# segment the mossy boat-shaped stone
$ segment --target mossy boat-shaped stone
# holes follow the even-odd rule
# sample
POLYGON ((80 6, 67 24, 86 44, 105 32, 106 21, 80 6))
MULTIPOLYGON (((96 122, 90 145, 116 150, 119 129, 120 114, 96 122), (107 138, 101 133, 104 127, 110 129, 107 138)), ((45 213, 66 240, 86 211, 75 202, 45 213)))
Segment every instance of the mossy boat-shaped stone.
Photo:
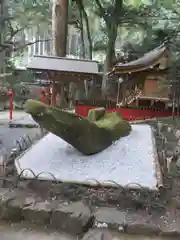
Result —
POLYGON ((34 100, 28 100, 25 105, 26 112, 30 114, 37 123, 42 127, 63 139, 64 140, 75 148, 82 153, 86 155, 90 155, 95 154, 107 148, 115 141, 122 137, 126 136, 130 133, 131 129, 130 124, 122 119, 120 113, 116 112, 108 112, 103 108, 98 108, 90 110, 87 118, 79 116, 73 113, 68 112, 46 105, 38 101, 34 100))

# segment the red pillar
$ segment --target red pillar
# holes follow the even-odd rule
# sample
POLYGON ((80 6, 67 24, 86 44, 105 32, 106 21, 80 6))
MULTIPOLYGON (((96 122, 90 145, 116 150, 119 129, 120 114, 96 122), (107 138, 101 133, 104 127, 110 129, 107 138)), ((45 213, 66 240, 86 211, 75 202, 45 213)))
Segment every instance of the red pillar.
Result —
POLYGON ((45 102, 45 91, 43 89, 41 92, 42 97, 41 100, 44 105, 45 102))
POLYGON ((46 88, 47 100, 48 100, 47 104, 50 105, 51 105, 51 95, 49 87, 47 90, 46 88))
POLYGON ((9 120, 11 121, 12 120, 13 112, 13 96, 14 98, 13 90, 12 89, 8 89, 9 104, 9 120))
POLYGON ((56 106, 56 95, 55 93, 53 101, 53 105, 56 106))

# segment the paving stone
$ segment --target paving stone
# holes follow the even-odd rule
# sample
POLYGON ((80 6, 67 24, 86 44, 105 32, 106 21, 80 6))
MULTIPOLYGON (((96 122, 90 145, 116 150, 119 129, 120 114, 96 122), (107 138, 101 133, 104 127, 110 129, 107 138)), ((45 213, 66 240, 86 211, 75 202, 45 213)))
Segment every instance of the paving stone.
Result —
POLYGON ((22 210, 22 214, 25 220, 32 223, 41 224, 49 224, 50 220, 50 218, 52 211, 52 205, 48 202, 37 202, 39 203, 32 204, 28 206, 23 208, 22 210))
POLYGON ((108 230, 100 229, 102 230, 96 229, 91 229, 83 236, 82 240, 92 240, 90 239, 95 240, 114 240, 114 237, 112 233, 108 230))
POLYGON ((158 129, 160 132, 164 130, 162 129, 165 128, 163 123, 159 122, 157 123, 158 129))
POLYGON ((1 187, 0 192, 0 219, 9 219, 9 218, 11 214, 11 212, 9 206, 10 201, 11 201, 17 197, 18 193, 16 190, 12 190, 12 191, 8 189, 2 189, 1 187))
POLYGON ((160 224, 161 230, 161 235, 166 236, 174 237, 179 236, 180 236, 180 213, 176 214, 176 211, 174 211, 170 213, 168 212, 167 211, 166 215, 161 216, 161 220, 160 224))
POLYGON ((95 212, 94 217, 95 215, 95 224, 94 222, 95 227, 107 227, 113 229, 118 229, 124 226, 126 218, 127 212, 125 211, 119 211, 115 208, 100 208, 99 210, 95 212))
POLYGON ((174 154, 174 149, 168 149, 167 147, 166 152, 166 157, 172 157, 174 154))
POLYGON ((57 231, 54 231, 42 226, 43 227, 39 227, 35 225, 31 224, 32 225, 27 224, 24 222, 13 224, 7 224, 3 222, 3 224, 1 221, 0 228, 0 240, 42 240, 77 240, 77 238, 69 235, 67 234, 61 233, 57 231))
POLYGON ((180 157, 179 155, 176 163, 176 165, 179 169, 180 167, 180 157))
POLYGON ((68 204, 59 204, 59 206, 54 210, 53 210, 51 218, 51 224, 52 226, 63 230, 71 234, 81 234, 86 231, 89 226, 91 227, 93 218, 90 211, 89 207, 84 205, 82 202, 74 202, 76 203, 68 204))
POLYGON ((176 144, 177 146, 176 142, 172 142, 168 141, 166 144, 166 149, 170 151, 173 151, 173 154, 176 148, 176 144))
POLYGON ((171 132, 173 131, 170 132, 168 131, 163 133, 164 137, 166 137, 168 142, 172 142, 177 143, 177 139, 176 136, 171 132))
POLYGON ((154 221, 156 217, 143 210, 138 210, 135 212, 129 211, 127 215, 126 216, 126 223, 125 232, 131 234, 141 234, 146 235, 157 234, 161 232, 159 225, 154 221))
POLYGON ((147 223, 129 223, 131 224, 127 224, 127 226, 125 228, 125 232, 129 234, 134 234, 151 235, 156 235, 160 233, 161 232, 160 227, 156 226, 158 225, 147 223))
POLYGON ((168 237, 180 237, 180 230, 176 230, 170 229, 171 230, 164 231, 160 234, 161 236, 168 237))
POLYGON ((175 153, 176 155, 180 155, 180 145, 177 145, 175 148, 175 153))
MULTIPOLYGON (((94 227, 101 228, 106 228, 123 232, 123 231, 130 234, 135 234, 152 235, 160 233, 161 231, 160 227, 154 219, 152 218, 156 217, 143 210, 138 210, 133 212, 132 210, 122 211, 120 211, 114 208, 101 208, 99 209, 94 214, 95 218, 95 222, 94 227)), ((158 219, 159 217, 161 215, 158 215, 158 219)))
POLYGON ((169 127, 168 125, 167 130, 168 133, 172 132, 173 128, 172 130, 172 127, 169 127))
POLYGON ((6 216, 4 216, 5 221, 6 220, 13 221, 19 221, 24 220, 24 218, 22 214, 22 210, 23 208, 28 206, 34 203, 35 199, 34 197, 23 197, 19 198, 20 197, 16 198, 10 201, 8 205, 8 209, 7 210, 9 211, 6 211, 6 216))
POLYGON ((179 140, 180 138, 180 130, 176 130, 175 133, 176 138, 179 140))

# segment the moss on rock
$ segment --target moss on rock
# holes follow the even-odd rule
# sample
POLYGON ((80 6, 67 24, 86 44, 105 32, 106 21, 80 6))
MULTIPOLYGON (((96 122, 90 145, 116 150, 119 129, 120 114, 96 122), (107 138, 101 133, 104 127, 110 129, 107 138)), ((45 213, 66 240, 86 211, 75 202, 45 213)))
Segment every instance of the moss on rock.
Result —
POLYGON ((105 149, 110 146, 113 142, 117 140, 121 137, 126 136, 130 133, 131 129, 130 124, 122 119, 119 113, 115 112, 106 112, 104 108, 99 108, 91 110, 87 118, 81 117, 75 114, 51 107, 34 100, 28 100, 25 107, 27 112, 31 114, 34 120, 41 126, 47 130, 58 136, 70 144, 82 153, 86 155, 89 155, 97 153, 105 149))

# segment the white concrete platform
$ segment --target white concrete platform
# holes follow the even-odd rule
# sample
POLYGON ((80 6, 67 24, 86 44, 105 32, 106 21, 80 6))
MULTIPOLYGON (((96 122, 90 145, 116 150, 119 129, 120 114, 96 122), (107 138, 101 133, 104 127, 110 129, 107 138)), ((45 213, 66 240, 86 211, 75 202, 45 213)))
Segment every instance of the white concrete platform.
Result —
MULTIPOLYGON (((92 180, 97 180, 104 185, 114 185, 114 183, 108 181, 114 181, 122 186, 126 186, 127 184, 136 183, 144 187, 155 190, 157 182, 156 175, 156 169, 154 160, 155 154, 153 147, 152 131, 149 125, 132 125, 132 131, 130 135, 126 137, 124 137, 117 141, 107 149, 97 154, 90 156, 85 156, 80 153, 70 145, 60 138, 50 133, 25 152, 22 156, 15 160, 15 164, 19 174, 24 169, 31 169, 36 175, 40 174, 38 178, 49 179, 53 179, 51 175, 48 172, 53 174, 57 179, 62 181, 93 184, 97 184, 97 182, 92 180)), ((31 171, 25 171, 22 177, 33 178, 31 171)))

